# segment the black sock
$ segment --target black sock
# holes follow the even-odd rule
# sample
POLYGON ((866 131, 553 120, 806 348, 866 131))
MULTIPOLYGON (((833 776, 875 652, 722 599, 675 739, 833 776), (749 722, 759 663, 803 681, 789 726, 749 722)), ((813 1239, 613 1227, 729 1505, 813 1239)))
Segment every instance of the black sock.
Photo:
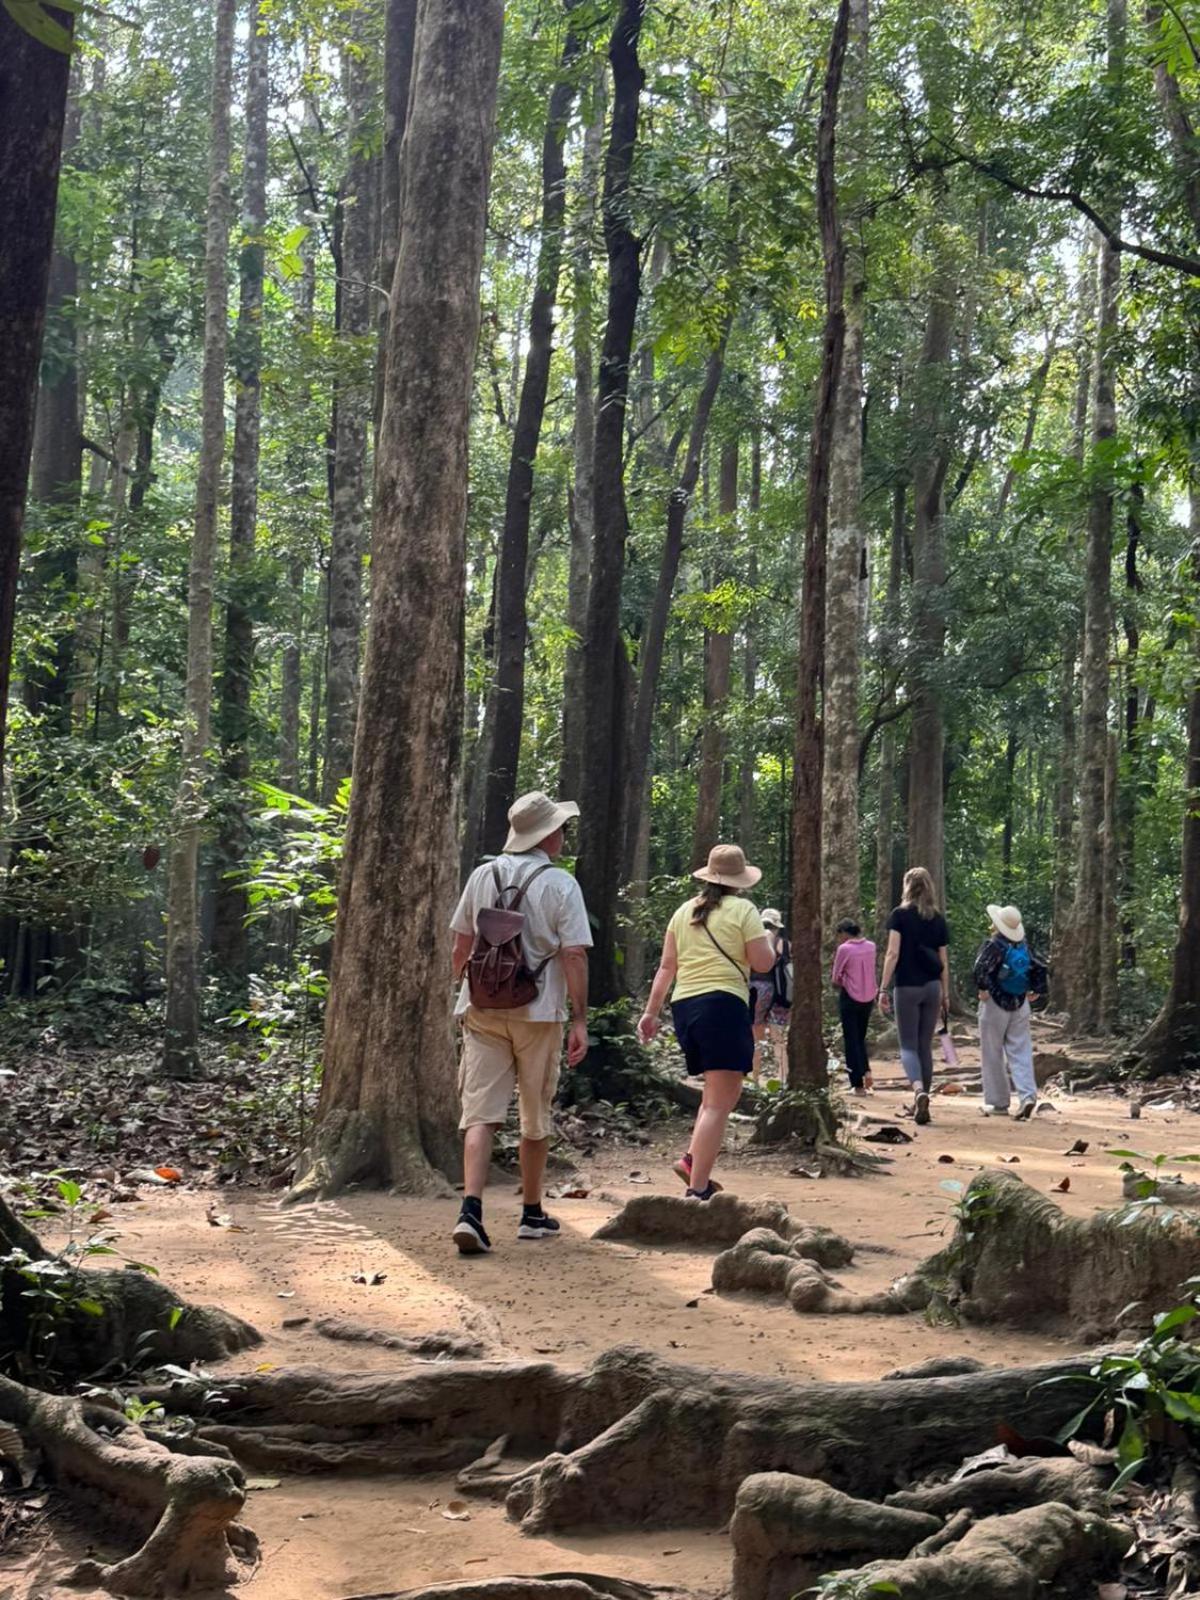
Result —
POLYGON ((482 1200, 478 1197, 464 1194, 462 1208, 463 1212, 477 1219, 482 1219, 482 1200))
POLYGON ((540 1201, 535 1203, 527 1203, 523 1202, 523 1217, 528 1218, 535 1218, 540 1217, 543 1213, 542 1203, 540 1201))

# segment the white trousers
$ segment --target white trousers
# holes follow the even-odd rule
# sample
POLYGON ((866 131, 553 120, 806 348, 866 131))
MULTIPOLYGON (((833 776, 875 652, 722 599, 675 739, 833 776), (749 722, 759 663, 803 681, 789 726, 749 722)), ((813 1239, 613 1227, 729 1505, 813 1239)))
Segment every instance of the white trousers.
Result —
POLYGON ((1005 1011, 989 996, 980 1002, 978 1016, 980 1033, 983 1100, 986 1105, 1006 1110, 1010 1099, 1010 1082, 1020 1101, 1038 1098, 1033 1061, 1030 1006, 1026 999, 1016 1011, 1005 1011))

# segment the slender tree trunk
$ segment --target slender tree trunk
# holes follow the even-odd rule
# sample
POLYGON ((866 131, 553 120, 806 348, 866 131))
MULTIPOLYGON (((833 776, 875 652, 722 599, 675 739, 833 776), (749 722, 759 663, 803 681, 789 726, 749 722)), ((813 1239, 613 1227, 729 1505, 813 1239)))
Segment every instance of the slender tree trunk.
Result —
MULTIPOLYGON (((476 780, 484 784, 480 834, 474 851, 499 852, 507 831, 507 813, 515 797, 524 713, 525 662, 528 627, 526 596, 530 522, 535 465, 548 391, 566 201, 565 139, 575 92, 575 62, 580 44, 568 24, 558 76, 551 93, 543 138, 541 164, 542 210, 536 281, 529 314, 528 350, 512 441, 498 563, 495 667, 486 708, 481 748, 475 763, 476 780)), ((568 15, 578 0, 563 0, 568 15)))
POLYGON ((265 22, 252 10, 248 44, 239 313, 233 344, 233 364, 236 381, 235 426, 232 454, 228 586, 225 647, 217 725, 222 747, 222 772, 225 788, 216 854, 218 865, 213 952, 216 965, 230 979, 243 984, 247 968, 246 916, 248 907, 246 889, 230 876, 244 865, 249 845, 246 787, 250 774, 251 701, 254 661, 255 598, 252 592, 257 519, 261 402, 262 334, 268 143, 269 39, 265 22))
POLYGON ((299 1190, 334 1191, 356 1181, 423 1189, 434 1180, 430 1162, 450 1172, 457 1164, 452 1030, 446 1001, 451 957, 446 915, 457 886, 456 818, 462 723, 468 432, 480 314, 479 294, 503 21, 502 0, 422 0, 404 160, 400 246, 393 286, 374 513, 372 602, 325 1035, 325 1065, 314 1140, 305 1158, 299 1190))
MULTIPOLYGON (((753 711, 757 685, 758 662, 755 618, 753 611, 746 618, 743 645, 742 719, 741 755, 738 792, 738 821, 737 838, 748 858, 753 860, 756 832, 755 783, 758 760, 757 733, 754 724, 753 711)), ((752 469, 749 511, 753 522, 757 514, 759 499, 754 487, 761 484, 761 454, 757 434, 752 449, 752 469)), ((759 580, 757 551, 751 550, 748 562, 747 581, 752 594, 756 593, 759 580)))
MULTIPOLYGON (((1019 455, 1026 455, 1032 446, 1047 380, 1057 352, 1056 330, 1052 330, 1048 338, 1045 352, 1030 382, 1028 407, 1019 455)), ((1007 469, 997 503, 997 520, 1003 520, 1015 483, 1017 474, 1016 463, 1012 462, 1007 469)))
POLYGON ((384 81, 384 136, 380 190, 377 280, 382 292, 379 296, 379 333, 376 367, 375 427, 378 436, 384 392, 384 363, 387 347, 388 310, 398 251, 401 203, 401 150, 408 117, 419 0, 387 0, 385 15, 384 81))
POLYGON ((168 1077, 184 1079, 199 1076, 200 991, 201 987, 198 864, 201 825, 206 804, 213 667, 212 613, 222 464, 225 440, 224 395, 228 302, 227 261, 230 227, 230 115, 234 29, 238 0, 217 0, 210 112, 209 174, 205 247, 205 324, 201 384, 201 425, 188 596, 187 660, 177 830, 170 849, 166 962, 166 1013, 163 1068, 168 1077))
POLYGON ((1118 961, 1118 892, 1120 867, 1119 812, 1119 747, 1116 732, 1110 732, 1107 739, 1104 778, 1104 816, 1102 842, 1102 918, 1099 942, 1100 963, 1099 986, 1100 1031, 1106 1035, 1116 1032, 1119 1019, 1118 961))
POLYGON ((1006 901, 1011 901, 1013 894, 1013 860, 1015 787, 1016 762, 1020 746, 1017 734, 1011 727, 1006 738, 1005 755, 1004 808, 1002 828, 1001 855, 1001 875, 1002 895, 1006 901))
MULTIPOLYGON (((38 374, 53 242, 58 180, 71 56, 34 39, 7 11, 0 10, 0 188, 4 198, 4 224, 0 232, 0 437, 0 681, 0 768, 3 772, 15 608, 26 489, 33 443, 38 374)), ((67 13, 51 9, 50 21, 70 34, 74 19, 67 13)))
POLYGON ((628 520, 623 469, 625 418, 634 328, 640 292, 640 248, 630 218, 630 175, 638 134, 640 99, 644 76, 637 53, 645 0, 621 0, 609 46, 614 95, 603 191, 603 218, 608 270, 608 311, 600 361, 593 463, 593 547, 585 648, 585 734, 583 748, 578 874, 594 921, 591 990, 597 1004, 616 999, 621 987, 616 964, 616 924, 622 850, 622 806, 625 760, 625 728, 616 711, 625 654, 619 621, 628 520))
POLYGON ((337 299, 337 335, 346 362, 335 388, 332 505, 330 546, 323 798, 330 802, 351 770, 359 692, 359 661, 363 614, 363 565, 366 552, 366 474, 368 433, 372 412, 372 385, 366 374, 361 348, 372 332, 371 282, 375 266, 373 243, 373 197, 379 162, 369 149, 368 124, 377 84, 374 60, 361 46, 345 52, 344 65, 348 111, 346 169, 339 197, 341 250, 337 299))
POLYGON ((945 904, 944 859, 944 789, 945 737, 942 695, 939 682, 946 638, 944 490, 950 451, 946 412, 950 395, 950 359, 955 317, 958 275, 952 240, 939 225, 935 228, 933 273, 923 343, 914 382, 913 432, 914 436, 912 555, 913 626, 910 659, 909 791, 907 857, 910 866, 923 866, 931 873, 941 905, 945 904))
MULTIPOLYGON (((1136 969, 1138 957, 1132 902, 1136 891, 1137 828, 1138 806, 1144 795, 1146 758, 1139 665, 1141 640, 1138 613, 1138 597, 1144 587, 1138 568, 1138 555, 1142 537, 1145 491, 1140 482, 1129 490, 1125 560, 1126 593, 1122 619, 1126 646, 1124 662, 1124 741, 1126 781, 1118 787, 1115 805, 1116 860, 1114 893, 1120 930, 1120 966, 1129 971, 1136 969)), ((1148 713, 1152 715, 1154 701, 1147 699, 1148 713)))
POLYGON ((710 416, 721 381, 731 319, 725 319, 717 346, 710 352, 691 422, 685 458, 678 480, 667 501, 666 529, 662 557, 640 651, 639 676, 630 736, 626 793, 626 834, 623 860, 626 876, 633 876, 635 846, 641 823, 641 811, 647 787, 653 729, 670 608, 680 565, 687 516, 699 477, 710 416))
MULTIPOLYGON (((866 306, 866 258, 857 227, 846 252, 845 337, 831 444, 828 565, 823 712, 822 857, 822 899, 827 912, 826 955, 830 954, 834 918, 857 915, 861 897, 859 850, 859 704, 863 595, 867 588, 862 501, 863 473, 863 348, 866 306)), ((851 0, 845 70, 839 121, 843 199, 850 206, 861 189, 866 156, 868 0, 851 0)))
MULTIPOLYGON (((76 323, 79 269, 69 248, 60 239, 52 254, 48 288, 47 325, 37 402, 29 488, 31 498, 53 513, 78 508, 82 486, 81 390, 76 323)), ((43 715, 54 732, 65 733, 70 731, 74 628, 69 621, 55 622, 55 646, 51 659, 27 669, 24 684, 26 705, 32 712, 43 715)), ((78 587, 79 547, 59 534, 34 562, 29 581, 31 590, 69 597, 78 587)), ((78 56, 72 67, 62 146, 62 158, 69 161, 81 128, 78 56)))
MULTIPOLYGON (((817 137, 817 208, 822 242, 826 312, 821 367, 814 409, 809 466, 797 681, 791 832, 791 936, 794 971, 793 1002, 788 1040, 788 1087, 821 1092, 828 1087, 827 1054, 822 1032, 823 967, 822 952, 821 855, 822 736, 819 701, 823 679, 826 602, 826 554, 830 484, 830 459, 844 349, 845 315, 844 300, 845 256, 838 210, 836 174, 836 136, 839 96, 849 29, 850 0, 841 0, 832 32, 817 137)), ((801 1118, 810 1134, 819 1126, 811 1107, 801 1118)))
MULTIPOLYGON (((880 948, 885 943, 887 919, 894 904, 894 877, 897 743, 895 721, 884 725, 880 737, 875 852, 874 934, 880 948)), ((893 486, 887 587, 882 632, 885 640, 894 641, 899 627, 901 591, 903 579, 906 538, 907 485, 902 479, 893 486)), ((885 672, 890 669, 893 646, 889 643, 879 666, 885 672)))
POLYGON ((278 783, 288 793, 298 793, 300 788, 300 725, 302 690, 302 651, 304 639, 304 564, 298 559, 288 560, 286 573, 288 608, 290 628, 281 655, 280 713, 279 724, 278 783))
POLYGON ((559 793, 567 798, 578 798, 581 784, 584 695, 584 653, 594 520, 595 378, 593 354, 594 293, 593 288, 593 251, 601 176, 606 105, 606 73, 601 66, 592 85, 591 103, 584 131, 572 265, 573 297, 572 347, 574 368, 573 487, 571 506, 567 622, 573 637, 566 654, 563 690, 563 725, 559 793))
MULTIPOLYGON (((704 719, 701 743, 697 799, 692 846, 692 867, 702 866, 720 835, 723 786, 727 742, 726 720, 732 672, 734 634, 731 622, 726 627, 704 630, 704 719)), ((736 436, 721 443, 717 507, 722 521, 722 539, 727 548, 737 543, 737 529, 739 448, 736 436)))

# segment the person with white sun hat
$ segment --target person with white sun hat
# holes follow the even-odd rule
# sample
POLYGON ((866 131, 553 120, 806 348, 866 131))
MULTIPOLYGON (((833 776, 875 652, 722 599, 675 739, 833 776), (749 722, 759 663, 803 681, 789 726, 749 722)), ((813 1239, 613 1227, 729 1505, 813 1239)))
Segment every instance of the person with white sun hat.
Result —
POLYGON ((1047 968, 1031 951, 1019 908, 989 903, 987 910, 992 929, 975 957, 974 976, 979 996, 979 1018, 983 1098, 982 1112, 986 1115, 1007 1115, 1011 1092, 1015 1090, 1019 1102, 1015 1116, 1023 1121, 1032 1115, 1038 1099, 1032 1047, 1030 996, 1046 993, 1047 968))

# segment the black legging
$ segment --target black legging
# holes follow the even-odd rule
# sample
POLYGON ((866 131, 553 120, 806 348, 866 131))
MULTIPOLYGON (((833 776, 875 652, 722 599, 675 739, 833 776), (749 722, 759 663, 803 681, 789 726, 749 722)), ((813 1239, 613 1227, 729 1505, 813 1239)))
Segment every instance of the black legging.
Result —
POLYGON ((868 1024, 872 1013, 874 1002, 856 1000, 840 987, 838 1000, 844 1043, 846 1065, 851 1086, 856 1089, 862 1087, 870 1068, 866 1041, 868 1024))

